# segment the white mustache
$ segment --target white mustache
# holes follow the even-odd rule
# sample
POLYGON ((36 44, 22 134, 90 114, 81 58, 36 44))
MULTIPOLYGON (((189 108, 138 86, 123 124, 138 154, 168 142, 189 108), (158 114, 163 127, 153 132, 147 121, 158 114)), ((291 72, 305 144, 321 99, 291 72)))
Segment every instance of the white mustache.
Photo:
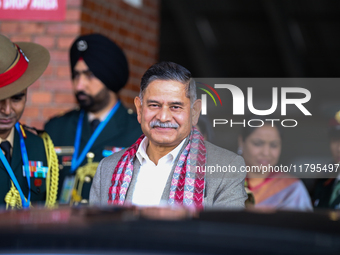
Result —
POLYGON ((161 122, 157 120, 154 121, 153 120, 150 124, 151 129, 152 128, 154 127, 169 128, 176 128, 176 129, 180 126, 176 123, 166 122, 161 122))

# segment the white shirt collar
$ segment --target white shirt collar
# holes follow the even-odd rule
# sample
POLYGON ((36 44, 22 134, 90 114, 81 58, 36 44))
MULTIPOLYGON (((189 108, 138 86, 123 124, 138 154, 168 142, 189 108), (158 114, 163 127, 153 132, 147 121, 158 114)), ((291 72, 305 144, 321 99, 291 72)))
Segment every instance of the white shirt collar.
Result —
MULTIPOLYGON (((140 145, 137 151, 136 156, 142 166, 143 162, 143 160, 150 161, 151 161, 148 156, 146 152, 146 151, 148 144, 149 141, 147 137, 145 136, 140 145)), ((171 157, 171 161, 173 162, 176 158, 187 138, 184 138, 181 143, 175 148, 166 155, 161 158, 167 157, 171 157)))
POLYGON ((14 127, 13 127, 10 132, 10 133, 6 139, 4 139, 0 138, 0 143, 4 141, 8 141, 11 145, 11 148, 13 148, 14 140, 14 127))

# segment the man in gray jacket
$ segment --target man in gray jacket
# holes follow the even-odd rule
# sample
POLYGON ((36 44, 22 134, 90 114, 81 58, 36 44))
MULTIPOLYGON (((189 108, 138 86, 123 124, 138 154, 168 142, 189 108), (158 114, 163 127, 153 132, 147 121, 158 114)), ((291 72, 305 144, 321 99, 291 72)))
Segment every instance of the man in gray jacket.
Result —
POLYGON ((199 209, 212 207, 229 208, 243 208, 247 197, 244 187, 244 180, 246 173, 241 171, 244 164, 242 157, 207 142, 195 127, 198 120, 201 108, 201 100, 197 99, 195 81, 191 78, 191 74, 186 68, 171 62, 161 62, 150 67, 142 77, 140 94, 134 101, 137 111, 138 119, 144 134, 129 148, 114 154, 102 160, 99 165, 90 192, 90 205, 120 205, 157 206, 161 205, 174 206, 181 206, 199 209))

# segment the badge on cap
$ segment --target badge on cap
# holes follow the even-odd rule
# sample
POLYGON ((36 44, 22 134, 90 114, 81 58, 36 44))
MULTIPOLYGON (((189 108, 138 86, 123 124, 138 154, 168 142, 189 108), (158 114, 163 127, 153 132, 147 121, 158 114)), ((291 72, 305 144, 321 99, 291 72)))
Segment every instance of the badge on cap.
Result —
POLYGON ((77 44, 77 49, 80 51, 86 51, 88 47, 87 42, 83 40, 80 40, 77 44))

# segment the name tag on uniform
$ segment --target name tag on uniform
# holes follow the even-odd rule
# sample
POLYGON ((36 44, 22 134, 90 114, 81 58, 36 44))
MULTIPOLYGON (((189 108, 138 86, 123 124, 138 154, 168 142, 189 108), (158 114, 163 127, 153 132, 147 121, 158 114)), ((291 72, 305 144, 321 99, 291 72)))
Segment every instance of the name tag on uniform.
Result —
POLYGON ((125 149, 125 147, 105 147, 105 148, 102 153, 103 157, 107 157, 121 150, 125 149))
MULTIPOLYGON (((48 171, 48 167, 44 167, 42 161, 29 161, 29 167, 30 177, 41 178, 46 178, 47 173, 48 171)), ((26 175, 25 171, 24 166, 22 167, 23 171, 23 176, 26 177, 26 175)))

